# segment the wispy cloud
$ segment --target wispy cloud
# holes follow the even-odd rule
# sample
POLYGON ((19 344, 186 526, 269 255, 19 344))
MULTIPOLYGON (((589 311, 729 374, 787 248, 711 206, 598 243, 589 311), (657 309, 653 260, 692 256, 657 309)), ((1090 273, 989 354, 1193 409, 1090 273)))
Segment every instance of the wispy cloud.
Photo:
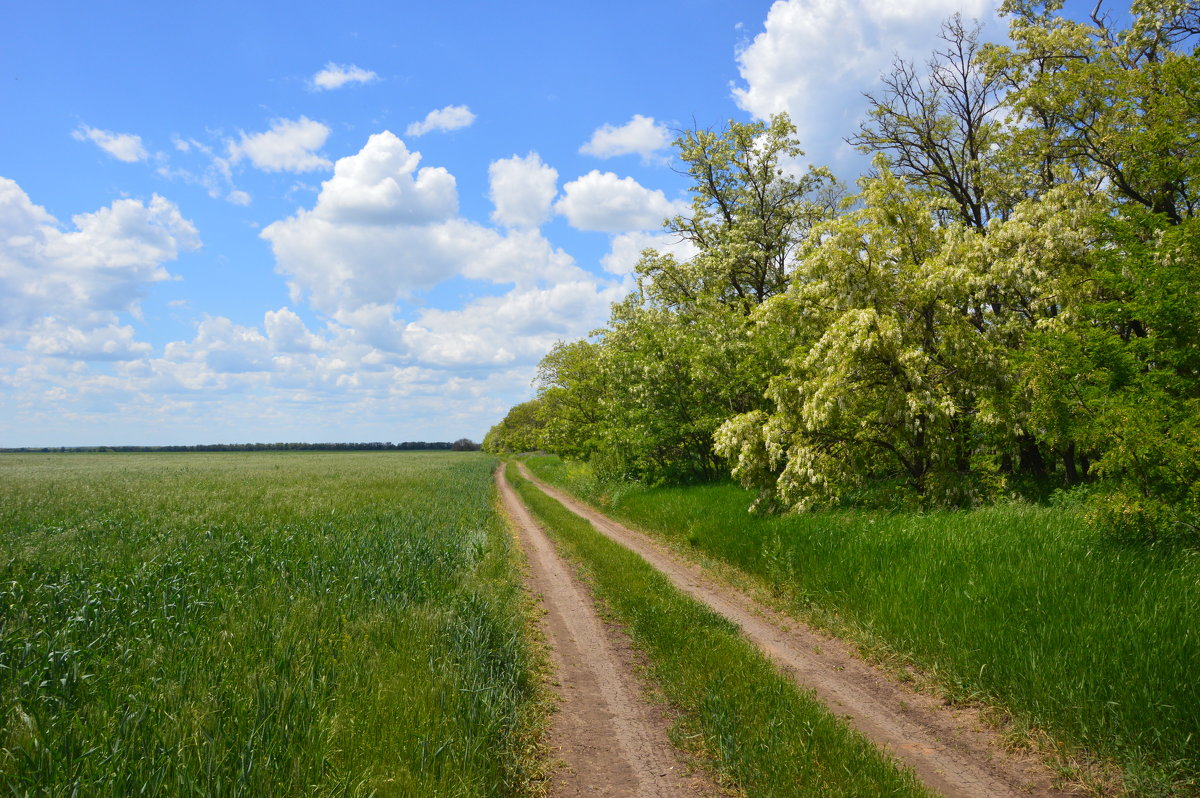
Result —
POLYGON ((311 80, 312 87, 316 90, 334 90, 353 83, 363 84, 380 79, 376 72, 363 69, 355 65, 340 65, 329 61, 323 69, 315 74, 311 80))
POLYGON ((404 133, 408 136, 420 136, 433 131, 449 131, 469 126, 476 120, 476 115, 465 105, 453 105, 429 112, 421 122, 415 122, 409 125, 404 133))
POLYGON ((296 120, 280 119, 274 120, 270 129, 261 133, 247 134, 242 131, 240 141, 229 143, 229 159, 235 163, 246 156, 256 168, 269 172, 301 172, 325 169, 333 166, 330 161, 316 152, 323 146, 331 130, 327 126, 303 116, 296 120))
POLYGON ((91 141, 113 157, 123 162, 132 163, 145 160, 150 156, 139 136, 127 133, 117 133, 90 127, 83 125, 72 132, 72 137, 79 141, 91 141))

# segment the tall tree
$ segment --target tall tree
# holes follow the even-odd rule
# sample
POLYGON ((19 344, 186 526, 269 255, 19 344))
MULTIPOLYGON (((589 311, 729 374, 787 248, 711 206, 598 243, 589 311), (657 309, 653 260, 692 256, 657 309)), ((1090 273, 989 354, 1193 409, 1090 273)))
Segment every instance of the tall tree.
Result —
POLYGON ((1098 1, 1086 22, 1061 17, 1062 0, 1007 0, 1001 10, 1011 16, 1010 37, 1015 45, 995 48, 996 62, 1012 90, 1007 102, 1015 114, 1039 133, 1041 160, 1070 166, 1072 174, 1111 195, 1119 204, 1138 206, 1176 225, 1197 210, 1197 158, 1200 152, 1194 129, 1200 97, 1200 68, 1193 49, 1200 38, 1200 5, 1193 0, 1135 0, 1130 9, 1133 25, 1119 30, 1098 1))
POLYGON ((541 445, 548 450, 570 457, 587 459, 603 448, 607 424, 607 381, 601 360, 601 342, 578 339, 572 342, 558 342, 540 361, 535 382, 538 386, 539 409, 538 414, 542 422, 541 445))
POLYGON ((804 167, 795 128, 786 114, 778 114, 767 123, 730 121, 723 131, 696 129, 685 131, 675 143, 685 173, 692 177, 690 212, 667 221, 667 229, 694 245, 698 254, 684 264, 663 256, 646 258, 638 269, 646 298, 653 303, 673 308, 707 298, 748 314, 756 305, 786 289, 796 254, 813 225, 829 214, 838 197, 838 186, 826 168, 804 167))
POLYGON ((541 402, 535 399, 514 406, 499 423, 493 426, 485 436, 482 445, 484 451, 497 454, 532 451, 542 448, 544 422, 541 411, 541 402))
POLYGON ((803 509, 834 503, 869 480, 898 480, 916 493, 943 502, 973 501, 981 489, 974 460, 981 436, 975 425, 981 403, 995 404, 994 395, 1003 390, 1003 349, 966 312, 983 281, 971 267, 978 237, 964 224, 939 225, 937 202, 926 193, 914 190, 879 162, 876 177, 864 179, 862 192, 848 212, 820 227, 792 290, 766 303, 756 315, 765 326, 807 327, 783 370, 770 381, 771 411, 753 411, 728 421, 717 434, 718 451, 736 462, 735 475, 790 508, 803 509))
POLYGON ((944 22, 938 36, 942 43, 922 69, 898 57, 889 73, 884 74, 882 90, 866 94, 870 107, 869 118, 849 141, 865 150, 885 154, 890 170, 914 184, 951 200, 936 211, 982 232, 993 218, 1002 218, 1017 198, 1012 165, 1006 161, 1008 131, 999 115, 1003 97, 1000 74, 988 68, 977 25, 969 27, 958 14, 944 22))
MULTIPOLYGON (((749 318, 754 307, 785 289, 796 266, 796 255, 815 223, 828 215, 838 189, 827 171, 799 165, 801 154, 791 121, 782 114, 767 123, 730 123, 720 132, 698 129, 684 132, 676 142, 679 157, 693 181, 691 210, 667 222, 667 229, 692 245, 695 254, 687 259, 648 250, 637 264, 638 289, 614 308, 608 325, 594 340, 598 381, 589 382, 587 392, 559 373, 563 350, 557 347, 543 362, 540 391, 548 403, 563 402, 572 421, 549 422, 592 443, 591 458, 613 472, 654 480, 712 478, 721 472, 721 464, 713 449, 712 434, 725 418, 762 405, 767 381, 778 366, 777 347, 769 346, 749 318)), ((564 435, 555 434, 562 445, 571 446, 564 435)))
POLYGON ((1117 487, 1097 502, 1096 517, 1109 528, 1144 537, 1181 534, 1200 538, 1200 362, 1196 352, 1200 329, 1196 234, 1200 165, 1200 4, 1183 0, 1135 1, 1130 8, 1132 25, 1120 30, 1099 2, 1086 22, 1059 18, 1062 3, 1014 1, 1004 5, 1012 17, 1012 49, 997 48, 1012 85, 1010 103, 1017 121, 1037 120, 1035 141, 1043 161, 1055 163, 1095 197, 1100 209, 1085 223, 1094 241, 1088 257, 1077 259, 1055 284, 1063 311, 1041 326, 1026 374, 1038 398, 1034 421, 1045 430, 1063 429, 1093 459, 1096 472, 1117 487))

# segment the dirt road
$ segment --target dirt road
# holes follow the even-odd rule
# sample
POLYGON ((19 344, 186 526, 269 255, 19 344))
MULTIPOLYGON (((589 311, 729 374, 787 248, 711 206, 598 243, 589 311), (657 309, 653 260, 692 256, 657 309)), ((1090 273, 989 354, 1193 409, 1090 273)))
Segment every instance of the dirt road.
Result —
POLYGON ((668 740, 668 721, 662 709, 647 701, 633 671, 633 658, 623 633, 603 623, 590 592, 575 576, 572 568, 564 562, 498 470, 496 480, 506 510, 516 525, 529 563, 528 587, 541 597, 546 612, 541 623, 551 650, 560 702, 548 737, 553 754, 565 764, 553 774, 552 798, 587 796, 690 798, 720 794, 702 774, 690 773, 683 756, 668 740))
POLYGON ((706 575, 698 566, 683 561, 659 543, 604 516, 566 494, 536 479, 521 463, 521 473, 574 512, 592 522, 597 530, 634 551, 670 578, 674 585, 739 625, 745 634, 804 689, 812 690, 827 707, 876 744, 910 767, 929 788, 950 798, 1020 798, 1077 795, 1055 788, 1050 770, 1032 756, 1021 756, 1005 748, 995 734, 984 728, 974 711, 948 708, 935 698, 907 689, 853 655, 843 642, 818 634, 792 619, 780 616, 739 591, 706 575))

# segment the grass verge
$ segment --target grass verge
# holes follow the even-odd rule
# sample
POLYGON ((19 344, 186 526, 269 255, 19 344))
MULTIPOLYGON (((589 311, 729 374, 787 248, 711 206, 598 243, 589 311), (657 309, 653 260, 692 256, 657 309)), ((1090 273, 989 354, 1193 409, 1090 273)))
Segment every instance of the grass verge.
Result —
POLYGON ((502 499, 497 493, 494 504, 497 515, 505 519, 510 536, 508 554, 511 569, 522 575, 526 588, 522 591, 519 604, 523 623, 527 668, 532 678, 531 689, 522 704, 520 721, 517 725, 518 738, 513 742, 518 764, 512 771, 518 778, 511 784, 514 794, 527 798, 544 798, 549 794, 556 761, 546 739, 558 701, 554 688, 554 669, 551 650, 540 622, 545 611, 538 595, 528 588, 529 563, 520 542, 520 531, 507 514, 502 499))
POLYGON ((892 796, 928 796, 909 771, 902 771, 867 742, 836 720, 827 710, 780 673, 741 635, 735 625, 673 588, 668 579, 635 554, 595 531, 593 527, 518 475, 510 463, 505 475, 565 554, 582 566, 597 596, 626 629, 634 645, 647 656, 651 675, 665 696, 681 712, 685 725, 703 740, 700 746, 727 781, 753 795, 892 796))
POLYGON ((1131 795, 1200 794, 1200 571, 1200 555, 1177 549, 1167 551, 1118 545, 1089 531, 1072 508, 1010 504, 970 512, 888 513, 840 510, 795 516, 760 517, 747 513, 752 496, 733 485, 651 489, 600 484, 582 467, 551 457, 527 460, 534 473, 635 526, 654 533, 679 547, 733 566, 767 586, 786 609, 834 633, 922 668, 955 700, 979 700, 1011 711, 1019 730, 1043 730, 1062 743, 1092 751, 1121 768, 1131 795))

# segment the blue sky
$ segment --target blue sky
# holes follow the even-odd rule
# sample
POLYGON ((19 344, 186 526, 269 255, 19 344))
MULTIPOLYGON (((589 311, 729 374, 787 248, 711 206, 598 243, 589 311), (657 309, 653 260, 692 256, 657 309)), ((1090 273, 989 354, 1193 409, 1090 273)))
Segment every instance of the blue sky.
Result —
POLYGON ((852 182, 862 163, 841 139, 855 130, 868 91, 896 53, 921 59, 931 50, 939 22, 957 10, 999 32, 991 0, 780 0, 776 3, 676 0, 650 3, 404 3, 6 4, 0 8, 0 105, 6 112, 0 131, 0 446, 478 439, 515 403, 530 397, 536 363, 554 341, 577 337, 604 323, 609 305, 629 291, 629 271, 643 246, 678 247, 658 232, 662 217, 686 209, 686 183, 671 167, 673 130, 791 112, 809 156, 852 182))

